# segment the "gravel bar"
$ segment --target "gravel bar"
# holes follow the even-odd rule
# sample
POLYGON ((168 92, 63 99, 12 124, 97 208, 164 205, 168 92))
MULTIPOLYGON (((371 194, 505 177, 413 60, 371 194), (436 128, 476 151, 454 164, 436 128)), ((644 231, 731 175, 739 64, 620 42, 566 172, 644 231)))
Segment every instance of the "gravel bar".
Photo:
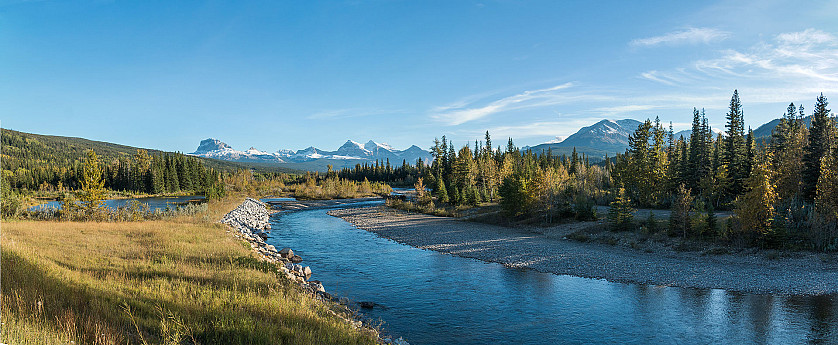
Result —
POLYGON ((759 254, 732 254, 703 256, 696 252, 674 253, 647 253, 627 248, 595 243, 584 243, 542 235, 519 228, 511 228, 447 218, 404 212, 381 206, 332 210, 328 214, 345 220, 360 228, 400 243, 423 249, 491 262, 500 263, 508 267, 528 268, 543 272, 620 282, 707 289, 717 289, 760 294, 799 295, 818 295, 838 293, 838 266, 833 259, 823 260, 816 254, 782 257, 770 260, 759 254))

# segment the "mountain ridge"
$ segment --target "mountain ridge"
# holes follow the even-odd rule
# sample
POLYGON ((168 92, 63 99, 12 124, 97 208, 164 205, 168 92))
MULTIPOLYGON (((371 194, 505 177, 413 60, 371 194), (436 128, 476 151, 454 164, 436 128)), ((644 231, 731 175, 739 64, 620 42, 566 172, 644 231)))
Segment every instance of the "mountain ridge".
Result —
POLYGON ((377 160, 397 162, 402 161, 413 163, 420 159, 427 163, 431 162, 431 156, 429 152, 415 145, 403 150, 397 150, 388 144, 370 140, 364 144, 349 139, 335 151, 326 151, 313 146, 298 150, 280 149, 275 152, 261 151, 252 147, 244 151, 240 151, 215 138, 209 138, 201 141, 197 150, 188 154, 196 156, 238 162, 263 163, 281 165, 315 167, 319 170, 325 169, 326 165, 341 166, 351 166, 357 163, 370 162, 377 160))

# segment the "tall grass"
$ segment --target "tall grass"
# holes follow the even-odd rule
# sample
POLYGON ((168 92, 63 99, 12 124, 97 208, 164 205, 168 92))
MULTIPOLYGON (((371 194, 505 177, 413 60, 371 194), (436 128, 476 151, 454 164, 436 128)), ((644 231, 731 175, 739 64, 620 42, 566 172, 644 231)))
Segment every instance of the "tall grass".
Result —
POLYGON ((364 331, 355 330, 331 311, 328 305, 316 300, 277 274, 275 266, 258 260, 247 244, 236 239, 214 221, 242 201, 240 197, 210 202, 207 212, 161 220, 134 222, 13 221, 2 223, 2 274, 0 280, 2 295, 2 327, 0 341, 10 344, 123 344, 373 344, 375 338, 364 331))

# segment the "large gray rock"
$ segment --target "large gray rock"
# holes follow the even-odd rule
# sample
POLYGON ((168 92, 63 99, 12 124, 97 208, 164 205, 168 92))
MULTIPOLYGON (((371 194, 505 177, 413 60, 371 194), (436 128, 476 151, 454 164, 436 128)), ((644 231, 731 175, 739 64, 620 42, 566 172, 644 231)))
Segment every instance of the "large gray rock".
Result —
POLYGON ((321 293, 325 292, 325 289, 321 283, 317 282, 310 282, 309 285, 311 287, 313 291, 317 292, 321 292, 321 293))
POLYGON ((294 256, 294 252, 290 248, 284 247, 286 248, 282 248, 279 252, 280 255, 285 258, 290 259, 294 256))

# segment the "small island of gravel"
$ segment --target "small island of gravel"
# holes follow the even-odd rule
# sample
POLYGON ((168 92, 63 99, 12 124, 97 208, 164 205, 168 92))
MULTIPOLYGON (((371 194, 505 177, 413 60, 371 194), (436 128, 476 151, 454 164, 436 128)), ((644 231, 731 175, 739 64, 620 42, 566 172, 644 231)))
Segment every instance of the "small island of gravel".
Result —
MULTIPOLYGON (((539 271, 619 282, 695 288, 719 289, 760 294, 817 295, 838 293, 838 264, 815 254, 806 254, 770 259, 758 254, 712 255, 690 252, 643 252, 623 247, 573 241, 523 228, 511 228, 401 211, 380 207, 351 208, 332 210, 328 214, 346 220, 357 227, 398 242, 416 247, 464 257, 499 263, 509 267, 533 269, 539 271)), ((573 227, 579 224, 567 224, 559 227, 573 227)))

